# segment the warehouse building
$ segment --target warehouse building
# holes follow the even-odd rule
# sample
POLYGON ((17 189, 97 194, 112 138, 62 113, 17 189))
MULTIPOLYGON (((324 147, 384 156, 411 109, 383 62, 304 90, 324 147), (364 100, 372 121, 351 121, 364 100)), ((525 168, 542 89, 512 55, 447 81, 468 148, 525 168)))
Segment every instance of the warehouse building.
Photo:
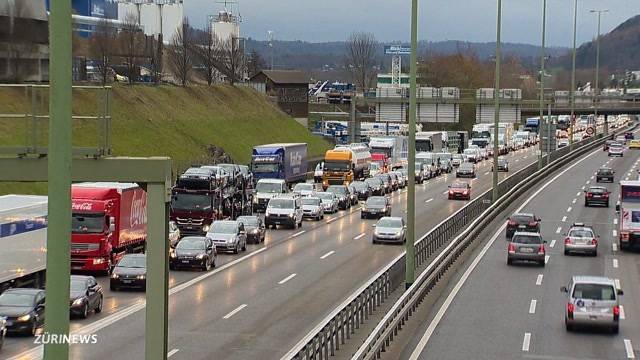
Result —
POLYGON ((279 108, 286 113, 295 118, 308 118, 308 95, 309 79, 302 71, 276 70, 263 70, 249 79, 253 83, 265 84, 266 94, 275 99, 279 108))

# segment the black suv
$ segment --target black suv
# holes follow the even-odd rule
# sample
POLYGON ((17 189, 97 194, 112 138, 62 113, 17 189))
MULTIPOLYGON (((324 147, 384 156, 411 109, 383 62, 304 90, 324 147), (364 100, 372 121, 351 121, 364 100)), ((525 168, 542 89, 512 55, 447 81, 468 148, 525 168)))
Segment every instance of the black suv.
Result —
POLYGON ((506 230, 506 237, 511 238, 515 232, 531 232, 540 233, 540 225, 541 219, 530 213, 517 213, 509 217, 508 220, 506 230))
POLYGON ((334 193, 338 199, 338 208, 345 210, 351 207, 352 202, 351 201, 351 193, 346 185, 330 185, 326 190, 326 192, 334 193))
POLYGON ((609 182, 613 183, 614 181, 614 177, 615 171, 610 168, 604 167, 598 169, 596 176, 596 181, 599 182, 609 182))

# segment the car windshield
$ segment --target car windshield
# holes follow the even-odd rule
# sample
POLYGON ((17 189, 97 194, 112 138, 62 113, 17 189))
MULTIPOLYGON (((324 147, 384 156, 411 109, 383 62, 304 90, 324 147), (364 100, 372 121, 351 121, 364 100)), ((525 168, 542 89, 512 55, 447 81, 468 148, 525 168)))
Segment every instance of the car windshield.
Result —
POLYGON ((376 178, 374 179, 367 179, 364 181, 372 186, 379 186, 380 184, 380 180, 376 178))
POLYGON ((237 229, 237 224, 234 222, 219 221, 215 221, 212 225, 210 230, 209 231, 210 233, 225 234, 235 234, 237 229))
POLYGON ((452 156, 451 154, 447 153, 439 153, 438 156, 441 160, 451 160, 452 156))
POLYGON ((534 221, 533 216, 529 215, 515 215, 511 217, 511 221, 512 220, 520 224, 529 224, 527 223, 534 221))
POLYGON ((506 164, 507 162, 507 160, 505 159, 498 159, 498 164, 506 164))
POLYGON ((301 201, 302 205, 309 205, 316 206, 320 205, 321 201, 321 199, 319 198, 303 198, 301 201))
POLYGON ((334 193, 338 195, 344 195, 348 192, 346 188, 341 186, 329 186, 326 191, 329 192, 334 193))
POLYGON ((367 190, 368 186, 367 183, 363 182, 353 182, 351 185, 354 189, 359 190, 367 190))
POLYGON ((290 209, 294 207, 294 200, 290 199, 271 199, 268 204, 268 207, 278 209, 290 209))
POLYGON ((467 189, 468 185, 465 183, 455 183, 451 185, 451 188, 458 189, 467 189))
POLYGON ((453 159, 462 160, 463 158, 462 154, 454 154, 452 157, 453 159))
POLYGON ((28 294, 12 292, 4 292, 0 297, 0 306, 19 307, 32 306, 34 302, 34 294, 28 294))
POLYGON ((599 169, 598 172, 599 174, 604 175, 610 175, 612 174, 612 170, 610 169, 599 169))
POLYGON ((468 155, 472 155, 475 156, 477 152, 476 151, 475 149, 465 149, 464 152, 464 154, 468 155))
POLYGON ((293 190, 294 191, 313 191, 314 189, 314 185, 312 184, 303 183, 299 183, 297 184, 296 184, 293 190))
POLYGON ((238 221, 244 224, 244 225, 253 226, 257 226, 258 224, 258 218, 253 216, 241 216, 243 217, 238 217, 237 221, 238 221))
POLYGON ((379 170, 380 168, 379 164, 374 162, 373 161, 370 165, 370 169, 373 170, 379 170))
POLYGON ((86 280, 82 279, 71 279, 70 284, 70 290, 73 291, 84 291, 86 288, 86 280))
POLYGON ((538 236, 532 235, 516 235, 512 238, 512 242, 520 244, 540 244, 542 243, 542 239, 538 236))
POLYGON ((588 191, 592 193, 601 194, 605 193, 608 191, 604 188, 598 187, 592 187, 591 189, 590 187, 588 191))
POLYGON ((607 301, 614 301, 616 292, 613 286, 604 284, 576 284, 574 288, 572 297, 578 299, 596 300, 607 301))
POLYGON ((386 204, 386 200, 382 197, 372 197, 368 199, 367 198, 366 204, 367 206, 378 205, 384 205, 386 204))
POLYGON ((622 148, 623 146, 623 145, 618 143, 614 143, 610 145, 610 148, 622 148))
POLYGON ((180 241, 176 247, 176 249, 185 250, 204 250, 205 248, 205 243, 204 238, 186 237, 180 241))
MULTIPOLYGON (((145 268, 146 266, 146 258, 143 256, 127 256, 125 255, 120 261, 117 266, 119 267, 132 268, 145 268)), ((182 242, 178 243, 181 244, 182 242)))
POLYGON ((187 194, 177 193, 172 196, 171 208, 177 210, 190 210, 205 211, 211 209, 211 197, 206 195, 192 194, 187 194))
POLYGON ((321 192, 317 194, 317 197, 323 200, 331 200, 335 198, 335 195, 332 193, 321 192))
POLYGON ((400 228, 403 226, 402 221, 403 220, 397 219, 388 218, 384 218, 379 220, 376 226, 378 227, 391 228, 400 228))
POLYGON ((473 165, 469 163, 463 163, 460 167, 460 169, 465 170, 473 170, 473 165))
POLYGON ((105 218, 104 214, 86 214, 72 213, 72 233, 100 233, 104 232, 105 228, 105 218))
POLYGON ((281 193, 282 191, 282 184, 280 183, 258 182, 256 189, 257 192, 266 193, 281 193))
POLYGON ((240 166, 240 170, 243 175, 248 175, 249 173, 249 168, 246 166, 240 166))
POLYGON ((593 232, 589 229, 573 229, 568 233, 569 237, 586 238, 593 238, 593 232))
POLYGON ((271 173, 278 172, 280 168, 280 164, 276 163, 263 163, 257 162, 252 164, 252 171, 255 173, 271 173))
POLYGON ((351 162, 349 161, 325 161, 324 170, 331 171, 347 171, 349 170, 351 166, 351 162))

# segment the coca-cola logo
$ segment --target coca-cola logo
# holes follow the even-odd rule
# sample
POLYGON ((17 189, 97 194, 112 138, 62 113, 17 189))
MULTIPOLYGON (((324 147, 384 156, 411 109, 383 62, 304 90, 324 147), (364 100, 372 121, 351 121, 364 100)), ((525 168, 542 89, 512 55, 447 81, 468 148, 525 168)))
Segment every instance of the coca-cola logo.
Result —
POLYGON ((73 202, 72 205, 72 210, 83 211, 91 211, 92 209, 92 204, 87 202, 73 202))
POLYGON ((146 225, 147 221, 147 212, 146 195, 143 191, 134 193, 131 205, 130 218, 130 228, 138 225, 146 225), (139 193, 139 197, 135 196, 139 193))

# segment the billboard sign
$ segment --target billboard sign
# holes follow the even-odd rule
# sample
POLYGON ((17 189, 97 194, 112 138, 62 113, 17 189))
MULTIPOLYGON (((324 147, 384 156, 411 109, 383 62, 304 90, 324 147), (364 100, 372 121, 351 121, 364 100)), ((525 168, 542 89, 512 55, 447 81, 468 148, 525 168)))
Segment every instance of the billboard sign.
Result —
POLYGON ((411 53, 411 48, 406 46, 396 45, 386 45, 388 46, 384 46, 384 51, 386 55, 410 55, 411 53))

